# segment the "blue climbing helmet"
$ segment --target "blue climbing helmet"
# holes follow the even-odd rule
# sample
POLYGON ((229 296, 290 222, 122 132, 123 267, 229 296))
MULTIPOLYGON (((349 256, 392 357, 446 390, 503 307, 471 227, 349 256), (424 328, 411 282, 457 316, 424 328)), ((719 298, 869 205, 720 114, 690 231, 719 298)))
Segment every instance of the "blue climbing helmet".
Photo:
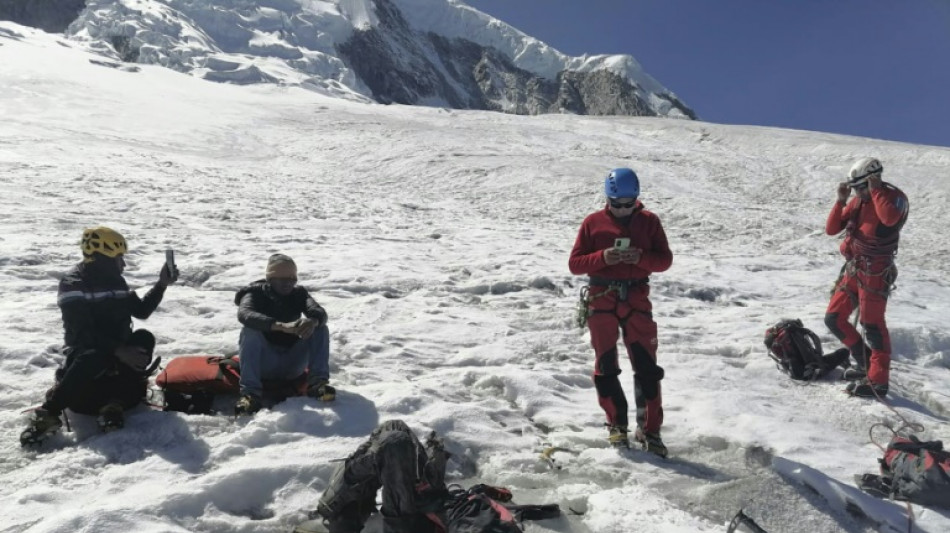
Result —
POLYGON ((629 168, 618 168, 611 171, 605 179, 604 187, 604 191, 607 198, 637 198, 640 193, 639 179, 635 172, 629 168))

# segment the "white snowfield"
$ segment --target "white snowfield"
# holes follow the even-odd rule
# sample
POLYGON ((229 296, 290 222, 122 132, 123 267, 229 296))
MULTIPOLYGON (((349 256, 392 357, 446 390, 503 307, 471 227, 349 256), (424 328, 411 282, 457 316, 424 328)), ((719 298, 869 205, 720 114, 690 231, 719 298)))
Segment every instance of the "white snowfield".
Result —
MULTIPOLYGON (((623 533, 718 532, 741 507, 770 533, 907 531, 904 505, 864 495, 854 487, 853 475, 876 471, 880 452, 867 438, 872 424, 901 424, 895 413, 926 428, 920 437, 950 440, 950 357, 947 214, 950 149, 808 132, 647 118, 528 117, 346 102, 291 87, 218 85, 154 66, 129 73, 56 37, 0 22, 0 464, 0 532, 287 532, 314 507, 336 465, 382 420, 402 418, 421 434, 434 429, 448 441, 452 479, 510 486, 520 503, 559 502, 564 518, 525 524, 528 532, 623 533), (297 259, 301 281, 330 312, 332 381, 341 391, 335 404, 297 397, 251 417, 189 416, 142 407, 128 413, 125 430, 99 435, 90 416, 70 415, 73 431, 56 435, 38 451, 21 451, 17 437, 52 381, 63 333, 55 295, 58 278, 80 259, 81 229, 102 224, 121 231, 129 241, 127 278, 140 295, 156 280, 167 247, 175 248, 182 275, 151 319, 135 324, 155 332, 163 360, 189 354, 235 354, 239 331, 233 292, 263 275, 267 255, 280 251, 297 259), (618 165, 638 170, 645 205, 660 216, 674 252, 674 267, 650 280, 658 324, 669 459, 609 448, 591 377, 593 358, 587 335, 572 325, 577 293, 584 280, 567 272, 568 254, 583 216, 603 207, 602 176, 618 165), (894 356, 889 404, 848 398, 839 380, 800 386, 775 369, 762 344, 764 330, 783 317, 799 317, 822 337, 827 351, 839 347, 822 322, 830 287, 842 263, 836 238, 823 234, 838 183, 853 161, 868 154, 883 160, 886 179, 905 190, 912 204, 898 259, 900 277, 888 313, 894 356), (553 455, 559 471, 538 459, 545 444, 570 449, 553 455)), ((918 532, 950 532, 950 512, 914 507, 918 532)), ((632 372, 624 360, 622 381, 632 401, 632 372)))

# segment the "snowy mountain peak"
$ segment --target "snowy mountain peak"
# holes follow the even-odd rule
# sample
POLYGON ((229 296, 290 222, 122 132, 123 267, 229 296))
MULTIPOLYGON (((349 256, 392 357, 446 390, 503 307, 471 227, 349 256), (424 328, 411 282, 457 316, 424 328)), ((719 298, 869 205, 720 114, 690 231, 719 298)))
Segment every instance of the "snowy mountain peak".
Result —
POLYGON ((622 55, 570 57, 500 21, 456 0, 91 0, 65 32, 69 38, 89 44, 96 51, 122 61, 160 65, 209 80, 242 84, 263 83, 303 86, 328 95, 363 101, 492 110, 521 114, 563 113, 660 116, 695 118, 694 113, 640 67, 634 58, 622 55))

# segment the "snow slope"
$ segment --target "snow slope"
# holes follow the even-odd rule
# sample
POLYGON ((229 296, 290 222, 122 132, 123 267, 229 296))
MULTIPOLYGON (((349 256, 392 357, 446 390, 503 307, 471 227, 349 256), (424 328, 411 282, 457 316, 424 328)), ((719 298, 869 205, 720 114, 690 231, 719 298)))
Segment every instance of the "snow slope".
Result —
MULTIPOLYGON (((853 474, 875 471, 879 450, 868 441, 869 426, 901 416, 925 426, 924 437, 950 439, 950 357, 947 217, 949 150, 819 133, 642 118, 530 117, 348 102, 289 87, 216 85, 151 65, 132 73, 53 36, 0 22, 0 510, 0 532, 286 532, 314 506, 334 467, 383 419, 402 418, 415 428, 443 433, 455 458, 450 464, 453 479, 476 479, 511 487, 520 502, 556 502, 573 511, 562 519, 528 524, 527 532, 719 532, 741 506, 770 533, 907 531, 903 506, 863 495, 853 487, 853 474), (126 430, 100 436, 89 417, 72 415, 73 432, 58 435, 39 452, 22 452, 17 438, 60 362, 61 323, 55 300, 57 278, 79 259, 78 238, 84 226, 113 226, 130 240, 128 282, 142 289, 156 280, 166 246, 175 247, 182 278, 146 325, 158 336, 160 356, 236 352, 238 328, 233 291, 262 275, 267 255, 279 251, 296 258, 302 281, 331 314, 333 380, 342 392, 334 405, 298 397, 248 419, 163 413, 143 407, 129 415, 126 430), (610 449, 590 378, 592 356, 586 335, 571 326, 576 294, 583 280, 567 273, 567 255, 583 216, 601 207, 602 176, 613 166, 636 167, 643 182, 643 201, 662 218, 675 255, 673 268, 651 280, 663 367, 668 460, 610 449), (776 371, 761 342, 764 329, 784 316, 801 317, 831 348, 836 345, 821 323, 829 288, 841 265, 836 239, 822 233, 837 183, 855 158, 870 154, 883 159, 886 177, 907 192, 913 206, 898 261, 901 272, 888 314, 895 354, 890 404, 848 399, 840 381, 798 386, 776 371), (564 446, 555 471, 537 457, 544 445, 564 446)), ((950 531, 950 512, 915 508, 919 532, 950 531)), ((625 365, 624 386, 631 392, 631 374, 625 365)))

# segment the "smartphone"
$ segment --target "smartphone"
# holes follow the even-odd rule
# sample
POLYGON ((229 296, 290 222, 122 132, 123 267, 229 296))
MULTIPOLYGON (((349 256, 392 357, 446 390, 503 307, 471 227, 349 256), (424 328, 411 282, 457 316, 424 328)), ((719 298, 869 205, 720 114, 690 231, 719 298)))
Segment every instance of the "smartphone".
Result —
POLYGON ((175 269, 174 254, 174 249, 166 249, 165 254, 165 261, 167 266, 170 273, 174 273, 175 269))
POLYGON ((630 238, 615 238, 614 248, 622 250, 628 249, 630 245, 630 238))

